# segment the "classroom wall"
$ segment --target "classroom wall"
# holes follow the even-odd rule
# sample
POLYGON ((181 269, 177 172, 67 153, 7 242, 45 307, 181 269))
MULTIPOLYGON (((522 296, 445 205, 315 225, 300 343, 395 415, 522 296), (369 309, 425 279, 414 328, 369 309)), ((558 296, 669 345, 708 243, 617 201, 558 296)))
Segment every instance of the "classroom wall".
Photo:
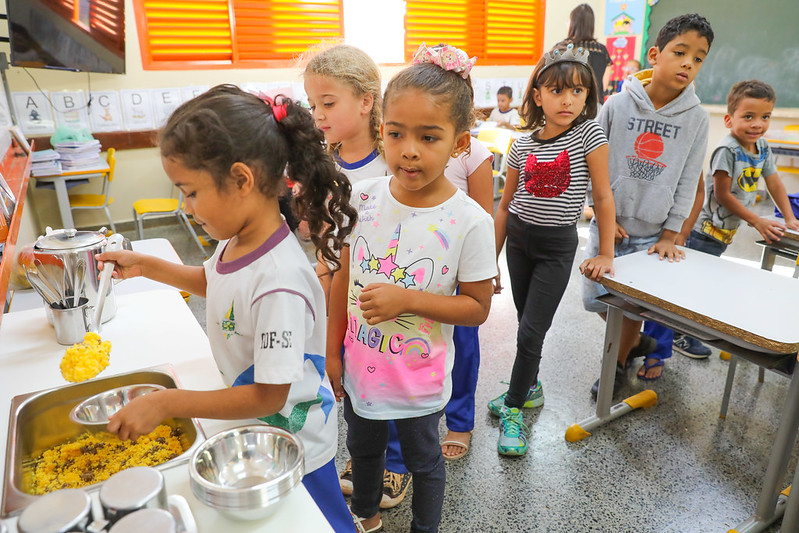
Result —
MULTIPOLYGON (((223 69, 188 71, 143 71, 132 0, 126 0, 127 75, 91 74, 91 90, 109 90, 181 87, 193 85, 212 85, 228 82, 237 83, 287 81, 299 80, 300 68, 258 69, 223 69)), ((115 200, 111 207, 113 219, 118 222, 132 220, 132 203, 139 198, 166 196, 171 193, 171 186, 162 169, 156 148, 117 151, 116 174, 112 189, 115 200)), ((31 241, 48 225, 59 228, 60 220, 54 193, 50 190, 37 190, 32 184, 28 197, 28 207, 21 231, 21 242, 31 241)), ((570 11, 582 2, 578 0, 550 0, 545 7, 544 46, 549 48, 566 36, 570 11)), ((87 74, 29 69, 39 86, 49 91, 88 89, 87 74)), ((481 66, 477 65, 473 71, 473 76, 478 78, 529 77, 533 66, 481 66)), ((12 67, 7 74, 11 92, 36 90, 34 82, 24 70, 12 67)), ((724 109, 711 107, 710 147, 714 145, 726 132, 722 120, 724 109)), ((102 212, 74 212, 77 227, 98 227, 106 223, 102 212)), ((603 41, 602 31, 605 14, 605 0, 589 0, 596 17, 597 40, 603 41)), ((772 122, 772 128, 779 129, 790 123, 799 123, 799 110, 782 115, 778 112, 772 122)), ((386 66, 381 68, 384 79, 388 79, 400 70, 401 66, 386 66)), ((81 188, 89 189, 98 187, 90 184, 81 188)), ((0 49, 8 52, 8 45, 4 44, 0 49)))

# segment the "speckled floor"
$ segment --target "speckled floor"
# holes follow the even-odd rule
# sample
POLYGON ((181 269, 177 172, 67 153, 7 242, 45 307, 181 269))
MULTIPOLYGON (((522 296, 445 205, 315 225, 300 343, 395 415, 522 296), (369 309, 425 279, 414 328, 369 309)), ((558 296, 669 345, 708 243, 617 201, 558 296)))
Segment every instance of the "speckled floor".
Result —
MULTIPOLYGON (((441 532, 724 532, 742 522, 753 512, 789 382, 782 376, 767 372, 764 384, 757 383, 757 367, 743 361, 738 367, 728 417, 723 421, 718 415, 728 362, 721 360, 716 349, 708 360, 696 361, 676 354, 667 362, 662 380, 646 384, 629 371, 625 397, 649 387, 659 394, 656 407, 631 414, 597 430, 593 436, 574 444, 564 441, 565 428, 595 412, 589 389, 599 373, 604 322, 581 309, 577 260, 572 279, 546 340, 540 377, 547 402, 541 409, 525 411, 525 420, 532 428, 530 452, 523 458, 503 458, 496 453, 497 421, 485 408, 486 402, 504 390, 501 380, 508 380, 515 351, 516 320, 509 288, 494 298, 491 314, 480 330, 482 357, 477 394, 477 413, 471 451, 465 458, 447 464, 447 490, 441 532)), ((169 237, 186 263, 200 264, 200 253, 177 225, 147 227, 145 237, 169 237)), ((726 255, 759 264, 760 252, 754 229, 743 226, 726 255)), ((391 533, 409 530, 412 488, 407 499, 394 509, 382 512, 384 531, 391 533)), ((339 468, 346 461, 345 422, 340 418, 339 468)), ((204 300, 192 297, 190 305, 204 325, 204 300)), ((795 454, 784 482, 789 484, 796 462, 795 454)), ((791 264, 779 258, 777 270, 788 271, 791 264)), ((756 207, 765 214, 772 210, 767 200, 756 207)), ((581 230, 581 249, 586 231, 581 230)), ((447 432, 442 420, 441 436, 447 432)))

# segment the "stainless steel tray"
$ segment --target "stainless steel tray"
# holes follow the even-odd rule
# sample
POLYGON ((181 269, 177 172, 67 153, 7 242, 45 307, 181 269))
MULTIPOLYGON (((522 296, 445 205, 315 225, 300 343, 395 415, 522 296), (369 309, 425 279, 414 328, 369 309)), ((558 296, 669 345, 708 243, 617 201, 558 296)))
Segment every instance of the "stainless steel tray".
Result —
MULTIPOLYGON (((167 364, 108 377, 20 395, 12 399, 6 452, 1 516, 6 517, 17 513, 39 496, 31 495, 25 490, 26 478, 23 466, 49 448, 75 438, 87 431, 91 432, 104 431, 104 427, 96 427, 77 424, 70 419, 69 412, 79 402, 93 395, 112 388, 141 383, 153 383, 169 388, 181 388, 172 366, 167 364)), ((181 455, 164 463, 156 468, 165 469, 188 462, 193 452, 206 438, 196 419, 174 419, 169 422, 182 429, 189 446, 181 455)), ((88 492, 96 491, 102 486, 102 482, 84 487, 88 492)))

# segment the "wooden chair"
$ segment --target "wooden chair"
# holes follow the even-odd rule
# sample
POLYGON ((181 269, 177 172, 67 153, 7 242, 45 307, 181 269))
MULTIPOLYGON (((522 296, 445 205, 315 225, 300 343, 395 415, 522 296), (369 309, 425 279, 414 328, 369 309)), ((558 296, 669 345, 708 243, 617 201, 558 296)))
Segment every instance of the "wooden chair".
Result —
POLYGON ((70 210, 74 211, 79 210, 93 210, 102 209, 105 213, 108 219, 112 231, 116 232, 115 225, 112 219, 109 207, 114 200, 110 195, 110 185, 114 178, 115 164, 115 148, 108 148, 106 157, 108 162, 109 170, 104 173, 102 191, 98 194, 73 194, 69 195, 70 210))
POLYGON ((143 240, 143 222, 145 218, 167 216, 171 215, 176 216, 181 224, 189 234, 204 256, 208 257, 204 246, 210 244, 204 237, 198 236, 193 227, 191 222, 185 212, 183 211, 184 199, 182 192, 179 192, 178 198, 150 198, 137 200, 133 205, 133 215, 137 230, 139 240, 143 240))
POLYGON ((477 139, 485 145, 495 156, 499 161, 495 166, 493 172, 494 179, 493 194, 495 199, 501 196, 507 169, 507 158, 508 152, 513 141, 511 130, 497 128, 481 130, 478 133, 477 139))

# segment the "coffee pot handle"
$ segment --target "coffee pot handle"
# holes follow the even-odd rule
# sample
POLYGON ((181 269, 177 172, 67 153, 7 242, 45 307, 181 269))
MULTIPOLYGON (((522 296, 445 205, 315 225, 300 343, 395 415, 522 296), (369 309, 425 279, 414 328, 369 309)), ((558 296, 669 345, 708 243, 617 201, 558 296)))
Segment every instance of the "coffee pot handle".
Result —
MULTIPOLYGON (((98 299, 95 306, 94 315, 92 322, 98 333, 102 322, 102 313, 107 293, 109 289, 111 281, 111 277, 115 264, 109 261, 106 261, 100 276, 98 291, 98 299)), ((113 234, 108 238, 108 242, 105 251, 118 251, 122 249, 123 241, 123 236, 119 234, 113 234)))

